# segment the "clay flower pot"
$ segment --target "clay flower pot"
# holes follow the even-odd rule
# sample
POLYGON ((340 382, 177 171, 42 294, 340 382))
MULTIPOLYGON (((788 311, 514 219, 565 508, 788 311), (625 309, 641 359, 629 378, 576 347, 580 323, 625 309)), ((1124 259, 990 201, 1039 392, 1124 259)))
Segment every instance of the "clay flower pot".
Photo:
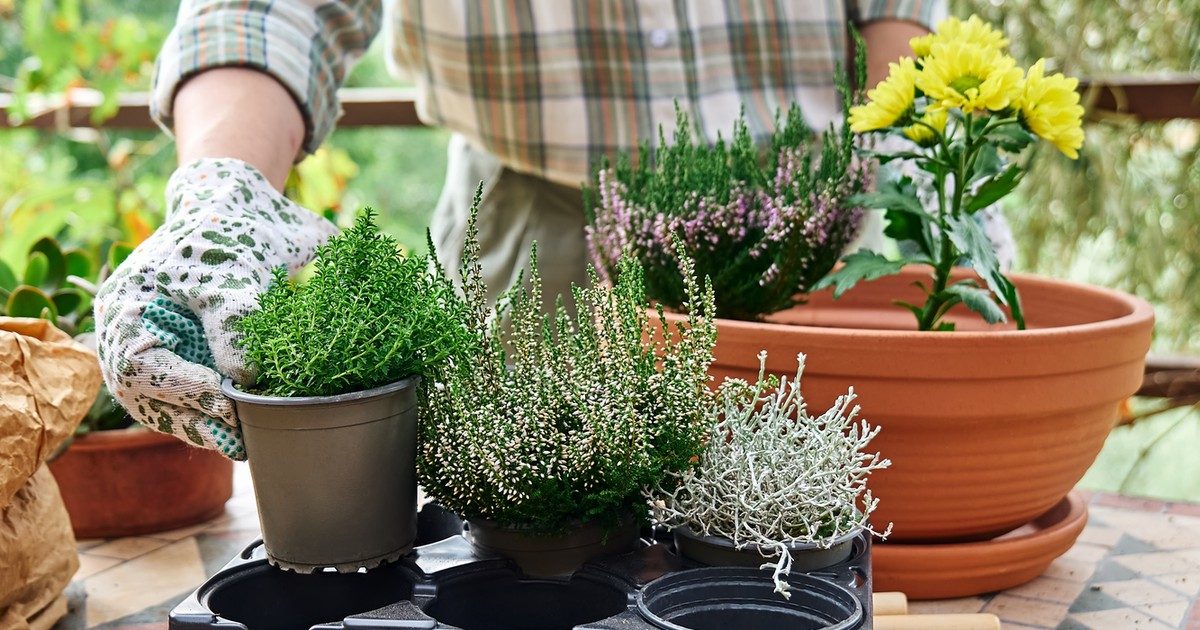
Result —
POLYGON ((233 462, 213 451, 192 447, 175 437, 138 426, 126 429, 92 432, 76 438, 60 456, 48 464, 58 484, 77 538, 101 538, 140 535, 169 530, 201 523, 220 515, 232 493, 233 462))
MULTIPOLYGON (((812 295, 810 303, 760 322, 720 320, 712 372, 718 381, 728 376, 751 380, 757 376, 759 350, 768 350, 768 371, 782 375, 793 373, 797 352, 807 354, 802 390, 810 408, 825 408, 853 385, 865 419, 883 428, 872 444, 894 465, 871 476, 870 487, 881 502, 872 520, 895 523, 890 541, 964 541, 990 539, 1028 523, 1060 502, 1094 461, 1117 417, 1119 403, 1139 389, 1153 324, 1153 310, 1145 301, 1116 291, 1029 275, 1012 274, 1023 302, 1029 329, 1017 332, 1011 325, 990 327, 966 310, 953 310, 949 319, 958 323, 958 332, 916 332, 912 314, 892 304, 897 299, 919 303, 922 294, 911 283, 928 279, 928 268, 914 267, 899 275, 861 284, 835 302, 828 291, 812 295)), ((955 279, 973 275, 970 270, 956 270, 955 279)))

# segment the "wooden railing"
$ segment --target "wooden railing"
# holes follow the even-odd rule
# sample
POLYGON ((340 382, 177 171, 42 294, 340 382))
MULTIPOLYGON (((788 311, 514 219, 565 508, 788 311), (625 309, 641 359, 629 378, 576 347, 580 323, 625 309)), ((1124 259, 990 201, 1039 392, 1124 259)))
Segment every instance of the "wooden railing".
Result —
MULTIPOLYGON (((1101 119, 1115 116, 1150 122, 1182 118, 1200 120, 1200 74, 1154 77, 1122 77, 1086 82, 1080 86, 1083 102, 1087 105, 1090 118, 1101 119)), ((76 90, 65 96, 44 99, 31 105, 34 113, 18 125, 14 124, 5 113, 11 100, 10 95, 0 94, 0 126, 63 129, 74 127, 91 127, 111 129, 143 130, 157 128, 149 116, 148 93, 121 94, 115 114, 95 125, 90 119, 94 110, 100 103, 100 94, 87 90, 76 90)), ((338 127, 417 126, 422 124, 417 116, 413 90, 402 88, 354 88, 341 90, 340 98, 344 114, 338 121, 338 127)), ((1152 357, 1148 359, 1145 381, 1139 394, 1166 399, 1169 405, 1180 406, 1200 403, 1200 357, 1152 357)))
MULTIPOLYGON (((1200 75, 1174 75, 1159 78, 1143 77, 1124 77, 1090 81, 1081 85, 1080 92, 1092 118, 1121 116, 1149 122, 1181 118, 1200 119, 1200 75)), ((43 99, 31 105, 35 113, 18 126, 48 129, 76 127, 93 127, 115 129, 154 129, 155 125, 149 116, 148 93, 131 93, 120 95, 116 114, 96 125, 89 120, 93 111, 100 103, 100 94, 87 90, 75 90, 67 96, 43 99)), ((405 88, 349 88, 339 92, 344 113, 338 122, 338 127, 397 126, 412 126, 422 124, 417 117, 413 90, 405 88)), ((0 110, 6 111, 11 98, 0 93, 0 110)), ((16 126, 5 113, 0 112, 0 121, 5 126, 16 126)))

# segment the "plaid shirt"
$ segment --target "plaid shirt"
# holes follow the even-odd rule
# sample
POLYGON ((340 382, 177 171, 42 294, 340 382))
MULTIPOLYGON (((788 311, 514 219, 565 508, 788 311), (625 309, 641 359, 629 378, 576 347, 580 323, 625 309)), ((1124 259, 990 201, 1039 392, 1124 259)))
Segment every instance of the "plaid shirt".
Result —
POLYGON ((250 66, 268 72, 289 89, 301 107, 308 127, 304 150, 313 151, 333 127, 339 111, 336 92, 352 62, 364 52, 386 18, 390 26, 389 49, 395 71, 418 86, 418 111, 423 122, 459 132, 511 168, 574 186, 587 179, 595 159, 655 139, 660 125, 669 133, 674 128, 676 101, 710 139, 728 131, 743 106, 751 132, 760 137, 770 132, 775 113, 798 101, 813 127, 821 128, 841 116, 832 77, 845 58, 847 19, 862 23, 885 18, 913 21, 928 27, 945 13, 944 0, 834 0, 394 0, 385 17, 380 0, 184 0, 178 20, 159 57, 152 104, 156 119, 169 128, 173 94, 186 77, 216 66, 250 66))

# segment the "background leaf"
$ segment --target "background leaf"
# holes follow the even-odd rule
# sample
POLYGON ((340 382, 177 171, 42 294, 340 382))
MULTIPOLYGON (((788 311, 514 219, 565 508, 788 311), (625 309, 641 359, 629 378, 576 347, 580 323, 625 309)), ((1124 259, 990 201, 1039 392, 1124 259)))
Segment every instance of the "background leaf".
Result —
POLYGON ((9 295, 6 306, 7 316, 16 317, 26 317, 35 318, 44 317, 52 322, 56 321, 58 313, 51 299, 37 287, 24 285, 17 288, 9 295))
POLYGON ((899 273, 908 261, 904 260, 890 260, 875 252, 862 250, 846 256, 842 259, 843 266, 829 274, 814 286, 814 290, 820 290, 830 286, 834 286, 834 297, 837 298, 861 281, 868 281, 899 273))
POLYGON ((981 315, 988 324, 1001 323, 1007 321, 1003 311, 994 300, 991 293, 971 283, 960 282, 948 287, 945 292, 955 296, 969 309, 981 315))

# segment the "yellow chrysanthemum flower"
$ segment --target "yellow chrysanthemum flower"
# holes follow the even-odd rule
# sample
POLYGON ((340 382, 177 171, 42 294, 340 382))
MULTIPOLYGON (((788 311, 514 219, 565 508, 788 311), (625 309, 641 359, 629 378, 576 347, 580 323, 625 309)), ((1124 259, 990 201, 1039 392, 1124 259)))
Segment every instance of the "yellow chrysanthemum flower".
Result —
POLYGON ((936 129, 938 133, 944 134, 947 123, 948 113, 944 110, 927 110, 920 120, 923 124, 915 124, 905 127, 903 132, 906 137, 924 148, 937 143, 937 136, 932 129, 936 129))
POLYGON ((913 58, 903 57, 896 63, 889 64, 889 75, 874 88, 867 92, 868 103, 850 108, 850 121, 852 132, 861 133, 885 128, 896 124, 912 106, 915 96, 915 84, 917 72, 913 58))
POLYGON ((957 41, 1002 52, 1010 42, 1001 32, 982 20, 977 15, 972 15, 965 21, 952 17, 947 18, 938 24, 934 33, 910 39, 910 45, 918 58, 923 58, 931 54, 933 44, 957 41))
POLYGON ((930 56, 923 59, 924 66, 917 76, 916 84, 931 100, 931 107, 935 109, 947 109, 958 108, 966 112, 985 110, 998 111, 1004 109, 1020 95, 1022 74, 1012 58, 994 49, 979 47, 973 44, 961 42, 934 43, 930 56))
POLYGON ((1085 110, 1079 103, 1080 97, 1076 90, 1078 82, 1076 78, 1068 78, 1061 74, 1045 76, 1044 59, 1040 59, 1029 70, 1025 79, 1023 91, 1017 100, 1022 120, 1031 132, 1055 145, 1062 153, 1072 159, 1078 159, 1078 150, 1083 144, 1082 118, 1085 110))

